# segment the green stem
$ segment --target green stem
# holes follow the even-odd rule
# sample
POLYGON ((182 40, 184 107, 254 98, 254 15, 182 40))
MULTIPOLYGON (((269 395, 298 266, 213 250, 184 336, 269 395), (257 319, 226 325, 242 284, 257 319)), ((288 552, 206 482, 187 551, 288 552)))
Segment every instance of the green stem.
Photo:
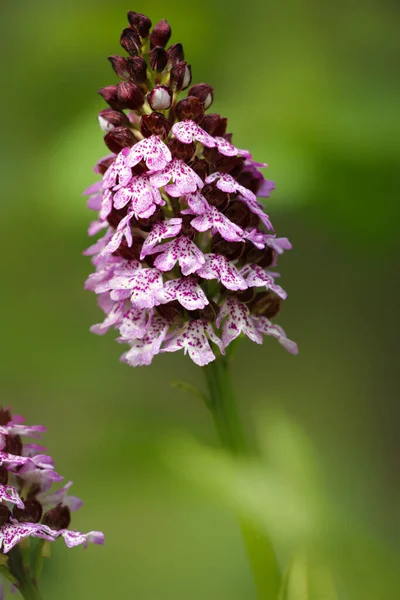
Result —
MULTIPOLYGON (((233 386, 230 374, 229 363, 227 357, 219 356, 216 360, 203 368, 207 384, 209 396, 208 406, 211 412, 220 439, 224 447, 234 455, 239 457, 249 453, 237 408, 233 386)), ((279 593, 281 577, 280 571, 273 546, 264 531, 259 531, 253 522, 243 515, 238 515, 243 538, 245 544, 258 593, 259 600, 277 600, 279 593)))
POLYGON ((9 552, 9 569, 12 575, 14 576, 18 583, 16 585, 21 594, 25 600, 41 600, 41 596, 35 584, 32 582, 29 571, 24 568, 24 560, 20 548, 16 546, 9 552))

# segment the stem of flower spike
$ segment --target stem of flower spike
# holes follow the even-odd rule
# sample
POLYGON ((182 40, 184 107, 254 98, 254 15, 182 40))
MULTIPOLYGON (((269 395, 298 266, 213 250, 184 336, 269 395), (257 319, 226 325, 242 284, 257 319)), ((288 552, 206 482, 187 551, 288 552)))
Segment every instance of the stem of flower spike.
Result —
MULTIPOLYGON (((246 442, 236 403, 229 367, 229 360, 223 356, 219 356, 216 360, 203 368, 207 383, 209 398, 209 407, 220 439, 224 447, 235 456, 239 457, 248 454, 246 442)), ((259 532, 253 523, 243 515, 239 515, 239 521, 258 593, 259 600, 278 600, 281 578, 280 571, 272 544, 264 532, 259 532)))
POLYGON ((29 574, 24 567, 22 555, 19 547, 15 546, 9 553, 9 568, 11 573, 18 582, 17 585, 18 589, 25 600, 42 600, 39 591, 32 581, 29 574))

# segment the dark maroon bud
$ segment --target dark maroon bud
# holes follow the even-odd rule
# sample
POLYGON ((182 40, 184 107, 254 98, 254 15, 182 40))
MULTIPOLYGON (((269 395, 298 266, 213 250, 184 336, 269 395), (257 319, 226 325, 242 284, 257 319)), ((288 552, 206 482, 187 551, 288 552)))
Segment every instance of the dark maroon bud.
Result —
POLYGON ((38 523, 42 517, 43 511, 42 506, 39 501, 35 499, 31 499, 24 502, 25 506, 22 510, 22 508, 15 507, 13 511, 13 517, 20 522, 38 523))
POLYGON ((7 484, 8 478, 8 471, 6 467, 4 466, 0 466, 0 484, 4 485, 7 484))
POLYGON ((247 206, 243 202, 237 201, 233 201, 226 210, 224 214, 229 220, 243 228, 248 227, 250 220, 250 212, 247 206))
POLYGON ((35 499, 36 495, 37 495, 42 491, 41 488, 40 484, 36 483, 30 486, 27 496, 27 499, 30 500, 35 499))
POLYGON ((46 525, 53 529, 58 530, 63 529, 67 529, 71 521, 70 509, 66 506, 59 504, 54 508, 50 510, 44 514, 42 522, 46 525))
POLYGON ((143 237, 137 236, 133 236, 132 245, 128 246, 126 239, 124 238, 121 243, 118 249, 112 254, 115 256, 120 256, 127 260, 140 259, 140 254, 144 241, 143 237))
POLYGON ((244 166, 245 158, 236 156, 229 157, 223 155, 219 155, 215 161, 216 170, 220 172, 227 173, 231 175, 235 178, 240 174, 244 166))
POLYGON ((256 294, 254 299, 250 305, 250 309, 252 313, 257 316, 263 316, 269 319, 273 319, 280 311, 282 303, 281 297, 276 296, 273 292, 269 291, 267 292, 263 292, 256 294))
POLYGON ((118 98, 121 105, 124 108, 135 110, 139 108, 144 104, 145 98, 143 93, 141 89, 137 84, 130 82, 120 82, 117 87, 118 87, 118 98))
POLYGON ((171 28, 167 20, 162 20, 154 26, 153 30, 150 35, 151 48, 159 46, 164 48, 168 42, 170 38, 171 34, 171 28))
POLYGON ((262 250, 256 248, 251 242, 246 242, 245 252, 243 256, 245 261, 248 263, 255 263, 264 268, 266 268, 272 265, 275 257, 272 249, 268 247, 262 250))
POLYGON ((5 525, 3 524, 8 523, 11 516, 11 511, 5 505, 1 504, 0 505, 0 526, 5 525))
POLYGON ((155 46, 150 52, 149 56, 149 60, 151 67, 153 71, 159 72, 163 71, 166 66, 167 62, 167 54, 164 48, 159 46, 155 46))
POLYGON ((225 240, 218 234, 215 236, 213 236, 211 244, 211 252, 223 255, 230 260, 234 260, 240 258, 244 250, 245 244, 242 242, 229 242, 225 240))
POLYGON ((102 175, 104 175, 107 170, 115 160, 115 157, 111 156, 103 159, 98 162, 96 166, 96 172, 102 175))
POLYGON ((143 57, 137 56, 130 56, 126 58, 127 62, 127 67, 129 74, 130 79, 136 83, 141 84, 145 82, 147 77, 147 64, 143 57))
POLYGON ((119 55, 113 55, 108 57, 108 61, 109 60, 114 70, 118 77, 122 79, 129 79, 129 71, 127 65, 127 59, 119 55))
POLYGON ((126 207, 125 207, 121 209, 116 209, 113 207, 110 213, 107 217, 107 221, 111 227, 115 229, 117 228, 121 220, 127 215, 128 207, 127 205, 126 207))
POLYGON ((157 111, 166 110, 170 108, 172 101, 172 94, 170 89, 163 85, 159 85, 152 89, 147 96, 148 103, 152 109, 157 111))
POLYGON ((130 147, 134 144, 136 140, 131 130, 125 127, 117 127, 104 136, 104 140, 107 146, 113 153, 118 154, 122 149, 126 147, 130 147))
POLYGON ((174 158, 176 158, 184 161, 188 161, 192 158, 196 151, 196 145, 193 143, 189 144, 185 144, 179 141, 178 139, 174 138, 169 142, 168 146, 174 158))
POLYGON ((242 171, 238 177, 238 182, 242 185, 256 194, 259 190, 262 180, 262 179, 255 176, 249 171, 242 171))
POLYGON ((206 160, 197 158, 196 158, 191 162, 190 166, 204 182, 209 173, 209 166, 206 160))
POLYGON ((196 120, 201 119, 204 113, 204 109, 202 104, 200 100, 193 96, 188 96, 177 103, 176 108, 176 114, 179 120, 186 120, 184 119, 196 120))
POLYGON ((247 288, 249 289, 239 292, 235 292, 235 294, 239 301, 240 301, 246 304, 250 303, 255 297, 256 296, 256 292, 255 288, 247 288))
POLYGON ((203 103, 205 111, 212 105, 213 99, 214 88, 208 84, 204 83, 193 85, 188 92, 188 95, 196 97, 203 103))
POLYGON ((181 234, 192 239, 198 232, 191 226, 191 222, 194 217, 190 215, 185 215, 179 214, 180 218, 182 218, 182 223, 181 234))
POLYGON ((251 229, 258 229, 260 225, 260 219, 255 213, 251 212, 250 215, 250 221, 248 227, 251 229))
POLYGON ((125 28, 121 35, 120 42, 121 46, 132 56, 136 56, 140 54, 142 45, 140 37, 138 33, 134 30, 130 28, 125 28))
POLYGON ((157 135, 163 139, 167 138, 170 132, 172 126, 166 118, 162 114, 157 112, 150 113, 152 114, 142 116, 140 129, 142 134, 146 137, 150 137, 152 135, 157 135))
POLYGON ((6 443, 4 448, 4 452, 8 452, 8 453, 20 456, 22 455, 23 446, 21 437, 18 435, 10 435, 6 436, 6 443))
POLYGON ((0 426, 4 426, 8 424, 12 419, 12 417, 11 412, 7 409, 0 407, 0 426))
POLYGON ((160 315, 164 318, 170 323, 174 322, 178 320, 182 317, 184 313, 184 309, 178 301, 173 301, 156 307, 160 315))
POLYGON ((219 306, 212 300, 210 300, 208 305, 203 309, 192 311, 188 311, 191 316, 195 319, 202 319, 206 320, 210 322, 214 322, 219 314, 219 306))
POLYGON ((184 52, 183 47, 181 43, 178 43, 171 45, 167 50, 168 59, 168 63, 173 66, 178 63, 184 61, 184 52))
POLYGON ((146 16, 142 14, 132 11, 127 12, 127 17, 130 25, 134 28, 136 28, 140 35, 140 36, 144 38, 148 36, 150 28, 151 28, 152 24, 151 20, 146 16))
POLYGON ((218 114, 209 114, 205 115, 200 123, 200 125, 205 131, 211 135, 221 137, 225 134, 227 126, 227 118, 223 117, 218 114))
POLYGON ((98 116, 99 123, 101 128, 103 132, 107 133, 112 130, 116 127, 121 126, 129 126, 130 124, 129 120, 125 114, 120 111, 116 111, 110 108, 111 109, 105 109, 100 112, 98 116))
POLYGON ((191 65, 189 65, 184 61, 176 64, 171 70, 171 74, 170 83, 173 90, 178 91, 184 90, 189 87, 192 79, 191 69, 191 65))
POLYGON ((230 197, 228 193, 224 192, 217 188, 215 184, 206 184, 202 190, 203 195, 211 205, 216 206, 220 211, 224 211, 229 205, 230 201, 230 197))
POLYGON ((208 163, 212 166, 212 171, 216 171, 217 170, 215 166, 220 157, 220 154, 217 148, 210 148, 204 147, 203 154, 208 163))
POLYGON ((163 221, 165 217, 163 209, 159 205, 151 217, 138 219, 135 225, 143 231, 148 232, 152 229, 153 225, 158 222, 163 221))
POLYGON ((107 86, 100 89, 98 92, 111 107, 116 110, 120 110, 122 107, 119 101, 118 96, 118 86, 107 86))

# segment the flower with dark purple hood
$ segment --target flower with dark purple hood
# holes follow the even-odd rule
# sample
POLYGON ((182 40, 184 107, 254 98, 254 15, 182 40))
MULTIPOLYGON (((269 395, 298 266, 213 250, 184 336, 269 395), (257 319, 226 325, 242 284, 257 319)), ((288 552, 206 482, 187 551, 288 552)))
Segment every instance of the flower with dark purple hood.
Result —
POLYGON ((119 331, 118 340, 130 346, 121 359, 131 365, 149 365, 156 354, 184 349, 197 365, 204 366, 225 352, 231 342, 242 334, 261 344, 265 335, 275 337, 287 351, 297 354, 297 345, 288 339, 283 329, 272 322, 287 294, 275 281, 278 256, 292 247, 287 238, 276 237, 270 219, 258 198, 268 198, 275 185, 265 178, 260 169, 268 165, 253 160, 250 152, 234 145, 231 134, 227 132, 227 119, 217 114, 206 114, 214 99, 214 88, 205 82, 191 85, 192 75, 191 66, 185 61, 182 44, 167 45, 171 36, 171 26, 164 19, 151 30, 151 21, 146 16, 130 12, 128 18, 130 26, 123 31, 120 43, 130 56, 111 56, 110 61, 121 82, 99 90, 109 107, 101 111, 99 118, 107 146, 112 154, 100 160, 94 170, 104 178, 88 188, 89 206, 99 214, 88 230, 91 236, 104 229, 103 235, 85 252, 91 257, 96 270, 87 280, 86 287, 98 294, 99 304, 105 315, 104 321, 92 327, 93 332, 103 334, 111 328, 119 331), (180 99, 181 92, 188 89, 187 96, 180 99))
MULTIPOLYGON (((0 554, 13 556, 12 560, 5 559, 3 566, 10 575, 24 596, 27 576, 19 571, 17 555, 23 555, 22 560, 32 564, 40 558, 44 541, 53 542, 61 536, 69 548, 78 545, 86 546, 89 542, 97 544, 104 544, 104 535, 98 531, 83 533, 69 529, 71 518, 71 512, 78 510, 82 505, 82 500, 69 494, 72 483, 71 481, 53 491, 52 486, 61 482, 63 478, 55 471, 53 460, 46 452, 46 448, 36 443, 24 442, 23 437, 39 438, 46 430, 42 425, 27 426, 21 416, 12 415, 9 409, 0 409, 0 554), (29 544, 29 538, 37 538, 43 542, 37 546, 29 544)), ((28 584, 36 586, 36 578, 28 584)))

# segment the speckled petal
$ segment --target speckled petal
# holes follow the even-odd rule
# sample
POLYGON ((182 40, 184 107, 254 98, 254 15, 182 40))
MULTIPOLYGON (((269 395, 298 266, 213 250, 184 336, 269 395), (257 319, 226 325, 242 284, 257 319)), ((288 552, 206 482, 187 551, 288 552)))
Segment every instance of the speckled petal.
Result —
POLYGON ((244 279, 234 264, 228 261, 226 257, 216 254, 205 255, 205 263, 201 268, 196 271, 198 276, 209 280, 216 279, 219 281, 228 289, 236 291, 240 290, 244 290, 248 287, 244 279))

